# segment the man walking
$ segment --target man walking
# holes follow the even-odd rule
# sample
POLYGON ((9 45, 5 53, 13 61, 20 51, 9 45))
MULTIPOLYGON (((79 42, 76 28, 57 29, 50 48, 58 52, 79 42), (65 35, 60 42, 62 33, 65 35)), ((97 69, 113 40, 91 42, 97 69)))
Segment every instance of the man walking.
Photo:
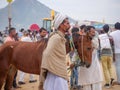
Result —
POLYGON ((104 86, 107 88, 110 88, 110 84, 111 86, 113 79, 114 81, 113 76, 113 71, 112 64, 113 60, 112 55, 113 57, 112 47, 113 43, 109 42, 113 40, 110 39, 112 39, 108 33, 109 31, 109 27, 107 24, 103 26, 103 30, 104 34, 99 35, 100 45, 101 49, 100 47, 101 51, 101 59, 103 70, 104 75, 106 83, 104 86))

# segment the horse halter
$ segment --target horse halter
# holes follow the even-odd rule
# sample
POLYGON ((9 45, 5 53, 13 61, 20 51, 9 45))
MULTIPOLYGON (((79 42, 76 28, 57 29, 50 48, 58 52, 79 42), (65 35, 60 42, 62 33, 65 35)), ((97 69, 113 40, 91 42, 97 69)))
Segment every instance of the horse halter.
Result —
POLYGON ((82 61, 85 62, 84 59, 83 47, 83 42, 84 38, 82 34, 82 36, 81 46, 82 52, 82 61))

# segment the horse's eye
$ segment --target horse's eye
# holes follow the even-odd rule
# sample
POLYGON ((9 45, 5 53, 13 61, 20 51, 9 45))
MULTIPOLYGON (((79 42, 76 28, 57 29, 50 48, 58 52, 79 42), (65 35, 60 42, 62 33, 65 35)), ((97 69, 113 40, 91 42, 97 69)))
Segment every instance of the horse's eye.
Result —
POLYGON ((87 50, 91 50, 90 46, 89 48, 88 46, 87 50))

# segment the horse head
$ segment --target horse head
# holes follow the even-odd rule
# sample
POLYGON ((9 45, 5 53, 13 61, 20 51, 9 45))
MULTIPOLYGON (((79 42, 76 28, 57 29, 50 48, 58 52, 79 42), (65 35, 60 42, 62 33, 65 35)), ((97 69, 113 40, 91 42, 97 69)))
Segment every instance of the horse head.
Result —
MULTIPOLYGON (((72 35, 73 41, 73 45, 74 43, 75 49, 76 49, 81 60, 81 65, 83 66, 90 67, 92 60, 92 50, 93 52, 92 45, 92 41, 90 40, 92 40, 89 36, 89 34, 83 35, 81 35, 77 33, 73 33, 72 35)), ((67 53, 71 51, 70 40, 69 41, 69 36, 66 36, 66 41, 67 39, 66 45, 66 49, 67 53)))

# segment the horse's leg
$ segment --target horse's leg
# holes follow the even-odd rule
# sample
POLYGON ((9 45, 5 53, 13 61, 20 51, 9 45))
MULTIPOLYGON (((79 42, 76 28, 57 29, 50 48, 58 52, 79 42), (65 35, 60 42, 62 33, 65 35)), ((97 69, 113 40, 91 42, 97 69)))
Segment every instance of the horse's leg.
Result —
POLYGON ((0 90, 2 89, 3 83, 4 83, 7 72, 8 71, 0 71, 0 90))
POLYGON ((16 72, 17 72, 17 68, 15 66, 11 65, 7 74, 6 81, 4 88, 6 90, 11 90, 13 82, 14 77, 16 72))

